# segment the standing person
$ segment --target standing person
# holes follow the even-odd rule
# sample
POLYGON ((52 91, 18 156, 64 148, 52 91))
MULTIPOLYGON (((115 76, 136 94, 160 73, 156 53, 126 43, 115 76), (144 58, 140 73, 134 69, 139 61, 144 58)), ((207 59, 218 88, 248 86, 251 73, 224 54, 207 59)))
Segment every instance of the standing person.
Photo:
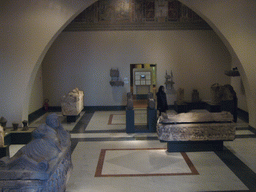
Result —
POLYGON ((233 115, 233 121, 236 122, 237 122, 237 111, 238 99, 236 93, 233 88, 234 87, 230 87, 230 91, 232 95, 233 99, 233 104, 231 112, 233 115))
POLYGON ((164 112, 165 113, 168 108, 166 97, 166 93, 164 91, 164 86, 161 85, 159 88, 157 94, 156 92, 157 98, 157 109, 158 109, 160 113, 159 114, 160 117, 162 112, 164 112))

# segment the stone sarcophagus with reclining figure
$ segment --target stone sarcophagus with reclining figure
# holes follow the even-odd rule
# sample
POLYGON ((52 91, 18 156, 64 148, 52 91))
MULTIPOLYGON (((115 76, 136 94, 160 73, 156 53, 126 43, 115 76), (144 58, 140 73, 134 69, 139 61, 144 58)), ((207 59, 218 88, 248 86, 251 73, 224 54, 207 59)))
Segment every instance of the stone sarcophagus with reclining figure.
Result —
POLYGON ((65 131, 60 123, 56 114, 51 114, 46 118, 46 123, 39 126, 33 133, 33 137, 32 141, 23 147, 11 158, 7 156, 0 159, 0 191, 7 191, 18 192, 22 191, 31 192, 50 192, 54 191, 63 192, 66 190, 66 184, 69 178, 72 169, 71 154, 71 142, 69 133, 65 131))

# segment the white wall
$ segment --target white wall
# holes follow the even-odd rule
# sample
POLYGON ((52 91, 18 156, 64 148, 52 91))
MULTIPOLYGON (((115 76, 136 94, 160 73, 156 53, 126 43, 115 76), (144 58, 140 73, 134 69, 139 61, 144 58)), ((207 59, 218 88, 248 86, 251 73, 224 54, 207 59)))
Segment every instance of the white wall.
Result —
POLYGON ((34 1, 28 0, 12 0, 10 1, 4 0, 0 2, 0 20, 1 24, 0 37, 0 57, 1 61, 0 68, 0 88, 1 92, 0 109, 0 116, 7 118, 7 126, 11 126, 11 122, 20 122, 28 119, 29 106, 29 102, 32 89, 36 76, 38 70, 44 55, 55 38, 73 18, 79 14, 84 9, 96 1, 97 0, 78 0, 74 1, 66 0, 38 0, 34 1))
POLYGON ((29 114, 30 114, 41 108, 42 108, 43 104, 43 87, 42 70, 42 65, 41 65, 36 75, 34 83, 32 89, 30 97, 29 106, 29 114))
POLYGON ((141 63, 150 63, 157 64, 157 85, 159 86, 165 83, 165 74, 166 70, 170 73, 172 69, 174 75, 175 87, 177 89, 181 87, 185 89, 185 100, 191 100, 192 89, 198 89, 202 99, 210 100, 210 86, 215 83, 224 84, 230 83, 230 77, 225 76, 223 71, 231 69, 231 60, 230 55, 226 48, 214 32, 209 30, 203 31, 179 31, 115 31, 93 32, 62 32, 50 48, 43 61, 44 97, 50 99, 50 106, 60 106, 60 97, 76 87, 77 87, 85 92, 84 105, 91 106, 126 105, 126 93, 130 91, 128 83, 123 87, 111 87, 109 83, 110 79, 110 68, 118 68, 122 79, 130 76, 130 64, 141 63))
MULTIPOLYGON (((78 0, 74 1, 64 0, 58 0, 54 1, 48 0, 36 0, 38 1, 25 0, 21 1, 17 0, 7 1, 0 1, 0 18, 2 30, 0 30, 0 56, 1 60, 0 71, 0 78, 1 100, 0 115, 8 119, 8 126, 13 121, 21 121, 28 117, 28 105, 31 92, 35 77, 45 53, 55 38, 66 25, 70 21, 80 12, 97 0, 78 0)), ((255 105, 256 101, 256 78, 255 74, 256 68, 255 62, 256 58, 255 49, 256 51, 256 24, 255 20, 256 0, 227 0, 223 1, 209 0, 179 0, 194 10, 208 22, 229 49, 236 61, 241 63, 242 69, 242 78, 245 88, 249 117, 249 123, 252 127, 256 127, 256 109, 255 105)))

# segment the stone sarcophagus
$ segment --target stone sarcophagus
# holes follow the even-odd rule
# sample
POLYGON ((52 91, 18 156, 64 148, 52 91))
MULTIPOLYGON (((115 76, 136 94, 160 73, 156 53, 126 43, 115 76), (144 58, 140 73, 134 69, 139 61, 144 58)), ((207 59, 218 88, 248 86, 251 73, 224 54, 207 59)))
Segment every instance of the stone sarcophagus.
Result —
MULTIPOLYGON (((157 131, 159 140, 162 141, 168 142, 168 151, 176 151, 179 147, 177 148, 178 144, 189 144, 184 148, 189 148, 196 143, 197 148, 201 151, 200 146, 205 146, 202 148, 206 149, 210 146, 215 146, 221 150, 223 146, 223 141, 230 141, 235 139, 235 129, 236 131, 235 123, 231 120, 233 120, 233 116, 229 112, 209 113, 203 113, 190 112, 186 113, 182 113, 175 115, 170 115, 166 118, 160 117, 157 123, 157 131), (175 149, 171 149, 171 144, 175 144, 175 149)), ((215 148, 210 147, 210 150, 215 148)), ((182 151, 187 149, 181 149, 182 151)), ((195 148, 192 150, 196 150, 195 148)))
POLYGON ((46 118, 46 123, 39 126, 33 133, 33 140, 22 148, 11 158, 7 156, 0 159, 0 191, 7 191, 18 192, 23 191, 30 192, 49 192, 56 191, 61 192, 65 191, 67 182, 69 178, 72 169, 71 154, 71 145, 70 136, 68 132, 64 130, 60 123, 56 114, 51 114, 46 118))
POLYGON ((61 100, 62 115, 63 114, 65 116, 76 116, 80 114, 84 107, 83 100, 84 95, 83 91, 81 91, 77 88, 75 88, 66 95, 63 96, 61 100))

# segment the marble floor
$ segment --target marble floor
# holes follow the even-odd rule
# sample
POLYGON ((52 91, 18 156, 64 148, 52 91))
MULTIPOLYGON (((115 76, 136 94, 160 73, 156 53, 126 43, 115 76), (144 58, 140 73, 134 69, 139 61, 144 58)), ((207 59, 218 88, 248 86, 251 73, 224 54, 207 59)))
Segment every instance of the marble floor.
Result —
MULTIPOLYGON (((220 191, 256 191, 256 130, 249 127, 247 123, 239 119, 237 123, 236 138, 234 141, 228 141, 224 142, 224 151, 169 153, 166 150, 166 143, 159 142, 156 133, 137 133, 127 134, 125 131, 125 111, 85 111, 75 123, 69 124, 62 119, 62 126, 71 133, 73 170, 67 185, 67 192, 129 192, 133 191, 140 192, 165 192, 220 191)), ((135 113, 135 124, 146 124, 145 117, 145 112, 141 109, 135 113)), ((11 146, 11 152, 13 155, 19 146, 11 146)))

